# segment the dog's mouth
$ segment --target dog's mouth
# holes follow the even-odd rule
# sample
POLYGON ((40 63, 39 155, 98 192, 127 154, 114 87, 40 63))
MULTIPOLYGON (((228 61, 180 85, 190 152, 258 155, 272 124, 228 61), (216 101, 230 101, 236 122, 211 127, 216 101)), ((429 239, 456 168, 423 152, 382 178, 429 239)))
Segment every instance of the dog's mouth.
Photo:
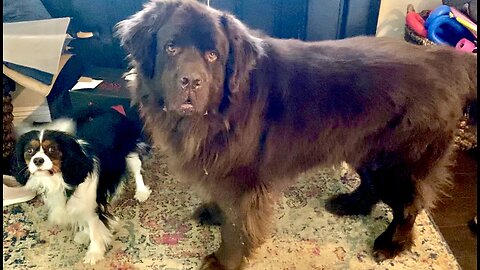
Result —
POLYGON ((199 115, 208 115, 208 112, 202 111, 202 107, 194 98, 190 97, 186 97, 181 99, 178 99, 172 102, 167 102, 163 101, 158 103, 158 104, 163 111, 168 114, 176 115, 181 117, 185 117, 199 115))
POLYGON ((184 103, 179 106, 179 110, 178 110, 181 115, 185 116, 192 115, 194 112, 194 107, 192 103, 191 99, 187 99, 184 103))
POLYGON ((52 169, 39 169, 35 170, 32 174, 37 175, 43 175, 47 174, 50 175, 54 175, 56 172, 52 169))
POLYGON ((194 114, 195 112, 195 107, 191 99, 189 98, 186 99, 186 100, 178 105, 175 105, 169 108, 168 107, 170 106, 165 106, 163 110, 166 112, 172 112, 176 113, 181 116, 189 116, 194 114))

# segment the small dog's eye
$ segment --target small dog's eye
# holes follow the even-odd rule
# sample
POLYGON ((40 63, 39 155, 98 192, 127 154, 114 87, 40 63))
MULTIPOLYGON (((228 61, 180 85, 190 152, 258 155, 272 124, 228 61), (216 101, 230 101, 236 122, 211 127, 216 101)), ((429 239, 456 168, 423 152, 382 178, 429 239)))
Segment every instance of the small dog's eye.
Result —
POLYGON ((208 52, 207 53, 207 59, 209 62, 213 62, 217 60, 218 56, 218 53, 215 51, 210 51, 208 52))
POLYGON ((176 54, 178 50, 177 49, 171 41, 170 43, 169 43, 165 46, 165 50, 168 54, 173 55, 175 55, 176 54))
POLYGON ((56 150, 56 148, 52 146, 48 148, 48 152, 51 153, 55 152, 56 150))
POLYGON ((26 151, 27 154, 33 154, 34 153, 34 149, 32 148, 28 148, 26 151))

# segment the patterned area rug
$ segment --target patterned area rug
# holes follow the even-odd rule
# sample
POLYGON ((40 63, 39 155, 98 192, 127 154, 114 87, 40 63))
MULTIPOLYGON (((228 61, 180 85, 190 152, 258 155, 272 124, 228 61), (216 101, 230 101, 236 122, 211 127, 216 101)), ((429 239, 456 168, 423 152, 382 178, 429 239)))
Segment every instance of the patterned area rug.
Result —
MULTIPOLYGON (((39 198, 27 203, 3 208, 3 269, 153 269, 177 270, 197 269, 202 257, 214 251, 219 245, 220 235, 217 227, 201 226, 191 219, 192 212, 201 202, 188 188, 182 187, 168 171, 160 156, 156 156, 145 168, 145 181, 153 190, 151 197, 142 204, 133 199, 134 183, 130 180, 119 199, 114 205, 115 213, 121 220, 119 229, 114 236, 114 242, 105 259, 93 267, 82 264, 87 246, 74 243, 72 231, 46 223, 46 210, 39 198)), ((287 191, 277 205, 275 214, 276 226, 271 239, 259 249, 249 263, 248 269, 287 269, 291 270, 318 269, 460 269, 453 255, 427 213, 423 213, 416 219, 416 240, 414 248, 395 259, 379 263, 372 261, 371 250, 374 240, 385 228, 392 217, 389 208, 382 204, 377 205, 370 217, 337 218, 324 210, 324 201, 332 194, 353 190, 359 181, 356 175, 343 167, 339 169, 320 169, 301 177, 297 183, 287 191)))

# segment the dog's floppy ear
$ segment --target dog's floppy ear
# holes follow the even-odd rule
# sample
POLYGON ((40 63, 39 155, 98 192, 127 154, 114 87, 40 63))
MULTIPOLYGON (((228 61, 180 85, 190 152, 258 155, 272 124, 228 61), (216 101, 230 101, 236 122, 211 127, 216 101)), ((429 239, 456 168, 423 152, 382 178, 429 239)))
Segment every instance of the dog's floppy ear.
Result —
POLYGON ((12 161, 12 166, 13 172, 17 182, 21 184, 21 185, 25 185, 30 177, 30 173, 24 157, 24 153, 26 145, 31 139, 34 132, 27 132, 18 137, 17 142, 15 146, 15 152, 12 161))
POLYGON ((65 133, 64 132, 64 136, 58 136, 57 139, 59 142, 60 149, 62 153, 62 158, 61 169, 63 176, 65 182, 70 185, 78 185, 82 183, 85 179, 89 173, 93 172, 94 168, 93 159, 88 156, 87 152, 80 143, 77 139, 69 134, 65 133))
POLYGON ((253 36, 249 33, 247 27, 242 24, 238 19, 229 14, 223 14, 220 19, 221 24, 224 28, 227 37, 229 42, 229 54, 226 66, 226 80, 228 80, 228 86, 230 93, 234 93, 239 92, 248 80, 249 74, 254 67, 259 56, 263 53, 263 49, 261 46, 261 39, 253 36))
POLYGON ((172 8, 179 5, 179 3, 171 2, 164 2, 154 1, 144 5, 144 8, 140 11, 127 19, 116 24, 115 29, 115 35, 119 37, 121 46, 125 49, 131 58, 135 61, 140 72, 145 76, 149 78, 153 78, 155 70, 155 64, 157 52, 157 33, 164 21, 168 19, 170 15, 173 11, 172 8))

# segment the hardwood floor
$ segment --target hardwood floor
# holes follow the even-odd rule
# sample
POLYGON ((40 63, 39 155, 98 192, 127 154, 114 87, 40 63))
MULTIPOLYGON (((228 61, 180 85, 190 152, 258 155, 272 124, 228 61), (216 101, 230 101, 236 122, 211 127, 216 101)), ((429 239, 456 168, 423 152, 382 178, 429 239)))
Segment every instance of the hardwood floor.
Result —
POLYGON ((449 193, 450 197, 444 197, 442 201, 432 213, 435 222, 454 253, 463 270, 477 270, 477 235, 468 227, 468 223, 477 213, 477 153, 473 153, 459 152, 456 164, 453 169, 454 175, 454 186, 449 193))

